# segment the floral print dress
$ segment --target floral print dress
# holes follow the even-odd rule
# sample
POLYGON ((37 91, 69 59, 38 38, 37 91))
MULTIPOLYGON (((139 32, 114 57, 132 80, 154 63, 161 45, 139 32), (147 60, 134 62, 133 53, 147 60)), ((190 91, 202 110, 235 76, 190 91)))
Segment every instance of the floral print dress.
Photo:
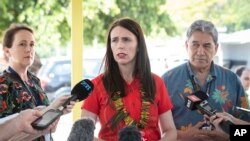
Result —
POLYGON ((45 105, 45 106, 49 105, 49 101, 45 93, 41 87, 40 82, 40 81, 36 76, 29 72, 28 71, 28 75, 29 81, 27 82, 22 81, 19 75, 10 67, 9 68, 3 71, 0 75, 0 119, 7 116, 14 114, 26 109, 32 109, 37 106, 41 105, 45 105))

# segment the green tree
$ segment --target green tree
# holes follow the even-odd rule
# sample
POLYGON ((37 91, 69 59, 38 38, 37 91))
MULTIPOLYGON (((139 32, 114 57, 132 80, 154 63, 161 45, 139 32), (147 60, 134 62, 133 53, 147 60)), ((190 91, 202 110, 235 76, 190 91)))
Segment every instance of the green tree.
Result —
POLYGON ((224 0, 224 4, 223 2, 220 6, 217 6, 217 13, 213 13, 214 16, 215 14, 216 19, 214 19, 218 25, 223 26, 227 28, 227 32, 233 32, 250 28, 250 20, 249 22, 250 16, 249 12, 250 6, 249 0, 224 0))
POLYGON ((250 16, 249 12, 250 6, 249 0, 187 0, 168 0, 165 6, 163 7, 168 11, 171 16, 173 21, 178 29, 183 32, 186 30, 186 29, 194 20, 199 19, 204 19, 212 21, 217 27, 225 27, 227 30, 227 32, 234 32, 236 31, 250 28, 250 22, 249 20, 250 16))
POLYGON ((2 40, 4 30, 8 28, 12 23, 18 23, 25 24, 30 26, 34 29, 38 43, 38 48, 37 48, 39 55, 44 56, 50 56, 55 54, 55 49, 59 47, 64 47, 68 43, 70 35, 70 28, 67 21, 68 14, 69 0, 11 0, 1 0, 0 7, 0 36, 2 40))
POLYGON ((94 40, 95 41, 100 42, 104 42, 106 37, 106 33, 111 22, 118 18, 125 17, 129 17, 135 19, 139 22, 143 29, 144 33, 148 36, 152 35, 154 33, 162 32, 162 30, 166 33, 164 34, 171 36, 176 34, 176 29, 167 12, 162 10, 160 6, 165 4, 166 0, 156 0, 158 1, 152 0, 110 0, 109 3, 106 3, 106 0, 84 0, 84 5, 83 3, 84 9, 84 42, 88 44, 92 44, 94 40))
MULTIPOLYGON (((41 57, 54 55, 61 49, 59 48, 66 46, 70 39, 69 12, 69 0, 1 0, 0 9, 1 16, 0 17, 0 38, 3 35, 4 29, 8 28, 11 23, 24 23, 34 28, 39 45, 37 49, 41 57)), ((112 0, 108 1, 104 0, 83 0, 84 26, 84 43, 90 45, 96 42, 105 42, 105 37, 110 23, 114 20, 121 17, 130 17, 137 20, 141 25, 145 34, 149 36, 154 33, 163 32, 167 35, 174 35, 176 30, 175 27, 166 11, 160 10, 160 5, 164 4, 166 0, 112 0)))

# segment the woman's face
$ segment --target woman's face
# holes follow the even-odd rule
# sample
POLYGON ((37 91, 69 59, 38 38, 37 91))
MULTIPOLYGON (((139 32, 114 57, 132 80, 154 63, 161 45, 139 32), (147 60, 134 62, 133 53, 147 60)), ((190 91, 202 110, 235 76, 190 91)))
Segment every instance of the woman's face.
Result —
POLYGON ((9 48, 5 47, 4 49, 7 56, 10 64, 15 65, 22 67, 28 67, 33 64, 34 59, 34 55, 35 39, 34 35, 30 31, 24 30, 20 30, 14 35, 14 39, 11 48, 9 48))
POLYGON ((241 74, 240 79, 245 90, 248 90, 250 86, 250 70, 245 70, 242 72, 242 76, 241 74))
POLYGON ((133 65, 135 64, 136 58, 137 48, 138 42, 136 36, 131 32, 125 28, 121 27, 122 26, 118 26, 114 28, 113 28, 110 34, 111 44, 111 49, 115 60, 118 64, 119 66, 124 65, 129 65, 127 64, 133 65))

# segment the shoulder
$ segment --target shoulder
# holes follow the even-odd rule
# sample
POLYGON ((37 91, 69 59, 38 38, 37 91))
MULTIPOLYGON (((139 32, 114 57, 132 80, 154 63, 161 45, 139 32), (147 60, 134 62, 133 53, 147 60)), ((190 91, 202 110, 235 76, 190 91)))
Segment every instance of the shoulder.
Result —
POLYGON ((236 78, 237 76, 235 73, 227 68, 220 66, 216 64, 214 64, 214 72, 216 76, 222 76, 226 75, 228 77, 236 78))
POLYGON ((185 73, 187 70, 187 63, 188 62, 184 63, 171 69, 167 71, 163 74, 162 78, 165 78, 163 79, 173 76, 182 74, 186 74, 185 73))
POLYGON ((97 91, 95 90, 102 91, 104 89, 103 80, 103 74, 101 74, 91 80, 91 82, 92 82, 94 86, 94 90, 97 91))
POLYGON ((1 84, 6 83, 4 84, 9 83, 12 81, 10 76, 10 72, 9 74, 6 70, 0 73, 0 82, 1 84))
POLYGON ((153 78, 155 82, 156 80, 156 83, 160 81, 162 81, 161 77, 154 73, 151 73, 151 74, 153 78))
POLYGON ((37 82, 35 83, 39 83, 40 81, 40 79, 32 73, 30 72, 28 72, 28 75, 31 77, 29 78, 33 78, 31 79, 37 82))
POLYGON ((13 86, 14 85, 13 82, 14 82, 12 78, 10 76, 8 72, 5 71, 0 74, 0 107, 1 107, 1 99, 3 100, 3 98, 1 98, 2 97, 6 97, 4 96, 9 93, 9 88, 13 86))
POLYGON ((97 76, 91 80, 94 84, 98 84, 98 83, 102 82, 103 76, 103 74, 101 74, 97 76))
POLYGON ((162 78, 156 74, 152 73, 153 80, 155 81, 155 85, 158 87, 164 86, 164 82, 162 78))

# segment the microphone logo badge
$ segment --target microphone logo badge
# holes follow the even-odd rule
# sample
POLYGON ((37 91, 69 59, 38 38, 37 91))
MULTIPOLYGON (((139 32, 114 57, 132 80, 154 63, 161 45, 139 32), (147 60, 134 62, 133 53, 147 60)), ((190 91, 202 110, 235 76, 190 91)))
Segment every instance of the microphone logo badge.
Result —
POLYGON ((91 91, 92 89, 92 88, 89 84, 84 81, 81 81, 81 85, 83 85, 87 91, 91 91))

